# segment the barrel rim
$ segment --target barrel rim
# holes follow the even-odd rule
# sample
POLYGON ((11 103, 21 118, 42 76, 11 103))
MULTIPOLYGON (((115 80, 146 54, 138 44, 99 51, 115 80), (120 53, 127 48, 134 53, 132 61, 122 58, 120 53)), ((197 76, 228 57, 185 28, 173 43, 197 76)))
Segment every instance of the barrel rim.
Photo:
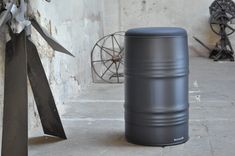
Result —
POLYGON ((141 28, 137 28, 129 29, 125 34, 126 37, 158 37, 186 37, 187 35, 187 31, 185 29, 178 27, 139 27, 141 28))

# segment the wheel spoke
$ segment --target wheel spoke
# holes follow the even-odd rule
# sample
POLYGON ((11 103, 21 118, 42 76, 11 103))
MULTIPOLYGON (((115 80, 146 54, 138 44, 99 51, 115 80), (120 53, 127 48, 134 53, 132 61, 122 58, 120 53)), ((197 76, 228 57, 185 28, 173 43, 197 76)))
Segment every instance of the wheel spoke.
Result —
POLYGON ((223 8, 221 4, 217 1, 215 1, 222 10, 223 10, 223 8))
POLYGON ((121 64, 121 60, 118 65, 118 71, 119 69, 121 64))
POLYGON ((103 49, 106 49, 98 44, 96 44, 100 49, 101 47, 101 51, 102 50, 112 57, 114 56, 111 54, 106 50, 103 49))
POLYGON ((105 47, 103 47, 104 49, 118 53, 119 53, 119 51, 113 50, 109 48, 105 47))
POLYGON ((217 24, 215 25, 223 24, 215 21, 210 23, 213 24, 217 24))
POLYGON ((115 62, 116 73, 118 84, 120 82, 119 78, 118 67, 117 63, 115 62))
MULTIPOLYGON (((100 57, 101 61, 103 58, 103 54, 102 53, 103 49, 104 48, 100 48, 100 57)), ((104 47, 105 42, 107 41, 109 37, 108 37, 103 40, 102 47, 104 47)), ((97 44, 99 43, 98 41, 97 44)), ((107 50, 107 52, 108 52, 108 51, 107 50)), ((109 52, 109 54, 110 54, 110 53, 109 52)))
POLYGON ((124 50, 124 49, 123 47, 119 53, 119 56, 123 56, 124 50))
POLYGON ((225 24, 227 27, 233 31, 235 31, 235 29, 230 26, 231 25, 225 24))
POLYGON ((112 59, 107 59, 109 60, 101 60, 91 61, 94 62, 103 62, 107 63, 108 61, 112 61, 112 59))
POLYGON ((210 7, 211 10, 217 11, 214 7, 210 7))
POLYGON ((113 36, 115 41, 117 44, 120 50, 122 51, 122 49, 120 45, 115 36, 113 36))
POLYGON ((113 55, 115 55, 115 51, 114 42, 113 34, 112 37, 112 45, 113 55))
POLYGON ((103 78, 103 77, 111 67, 114 63, 113 61, 110 65, 102 75, 101 78, 103 78))

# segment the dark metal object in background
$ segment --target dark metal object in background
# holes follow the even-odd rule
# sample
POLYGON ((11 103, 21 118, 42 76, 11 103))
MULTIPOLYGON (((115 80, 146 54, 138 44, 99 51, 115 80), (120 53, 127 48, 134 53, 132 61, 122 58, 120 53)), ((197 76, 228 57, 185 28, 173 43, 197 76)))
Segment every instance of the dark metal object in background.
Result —
POLYGON ((41 35, 54 50, 67 54, 74 57, 74 55, 73 55, 66 49, 55 40, 43 27, 41 27, 39 23, 33 18, 30 20, 32 25, 41 35))
POLYGON ((43 128, 45 134, 52 135, 66 140, 66 137, 55 103, 48 81, 35 45, 30 39, 31 35, 31 23, 35 28, 54 50, 73 56, 72 54, 61 45, 43 28, 39 24, 33 17, 25 17, 27 11, 26 8, 26 4, 24 0, 13 0, 5 4, 3 2, 1 6, 7 8, 1 8, 0 21, 0 29, 5 27, 5 23, 8 26, 11 39, 6 45, 5 81, 4 92, 4 101, 3 124, 2 151, 2 156, 28 156, 28 120, 27 79, 27 73, 28 75, 33 92, 39 114, 43 128))
POLYGON ((66 139, 66 136, 59 116, 55 103, 47 78, 36 47, 28 38, 27 40, 27 45, 28 51, 27 49, 28 70, 28 75, 32 89, 36 103, 39 114, 44 132, 46 134, 56 136, 61 138, 66 139))
MULTIPOLYGON (((124 45, 123 47, 124 39, 124 33, 126 32, 116 32, 114 33, 103 37, 99 40, 97 42, 93 48, 91 54, 91 64, 93 73, 101 80, 104 82, 111 83, 122 83, 124 79, 123 78, 123 69, 124 45)), ((93 79, 95 79, 94 77, 93 75, 93 79)))
POLYGON ((27 113, 28 115, 28 104, 27 100, 28 96, 27 91, 27 67, 26 40, 26 35, 24 31, 21 34, 12 36, 12 39, 6 44, 5 73, 4 99, 3 122, 3 129, 2 156, 27 156, 28 150, 27 151, 28 145, 28 121, 27 123, 28 118, 27 113))
MULTIPOLYGON (((6 22, 10 20, 12 15, 11 14, 11 10, 13 7, 14 3, 12 2, 10 2, 5 10, 1 9, 2 11, 0 17, 1 17, 0 20, 0 29, 2 29, 3 25, 4 27, 6 23, 8 23, 6 22)), ((5 4, 2 4, 2 8, 4 5, 5 4)))
POLYGON ((180 144, 186 142, 188 139, 188 120, 189 114, 188 91, 188 79, 189 69, 187 33, 184 29, 178 28, 140 28, 127 31, 125 39, 125 133, 128 141, 137 144, 156 146, 164 146, 180 144))
POLYGON ((210 10, 210 21, 209 19, 210 26, 213 32, 221 37, 220 41, 216 44, 215 48, 211 49, 207 47, 204 43, 195 37, 193 38, 197 41, 204 47, 211 52, 209 58, 213 59, 216 61, 223 60, 227 60, 234 61, 234 51, 228 36, 234 33, 235 29, 235 3, 231 0, 215 0, 211 5, 209 8, 210 10))

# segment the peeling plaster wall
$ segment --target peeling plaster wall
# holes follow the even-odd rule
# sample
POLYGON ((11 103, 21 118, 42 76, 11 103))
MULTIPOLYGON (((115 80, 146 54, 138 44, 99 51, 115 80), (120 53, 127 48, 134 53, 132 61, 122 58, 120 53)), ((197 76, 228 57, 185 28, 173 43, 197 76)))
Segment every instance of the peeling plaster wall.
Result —
POLYGON ((70 101, 76 100, 82 89, 86 88, 92 81, 90 62, 90 52, 94 44, 103 34, 102 11, 102 3, 98 0, 69 0, 65 2, 64 0, 55 0, 50 3, 36 0, 31 0, 30 3, 31 10, 41 25, 47 28, 47 29, 52 35, 55 38, 75 56, 75 58, 63 54, 58 52, 54 52, 45 42, 40 36, 39 34, 34 32, 33 39, 37 45, 38 49, 52 89, 56 103, 61 114, 63 113, 63 104, 70 101))
MULTIPOLYGON (((188 32, 189 38, 189 43, 191 54, 203 55, 203 56, 207 55, 207 50, 201 47, 197 42, 193 40, 193 36, 197 37, 206 43, 213 46, 219 39, 217 35, 212 32, 208 23, 210 15, 209 14, 209 7, 214 0, 104 0, 104 7, 105 12, 104 21, 105 28, 104 30, 105 34, 113 32, 122 30, 126 30, 130 28, 140 27, 171 26, 176 26, 185 28, 188 32)), ((235 41, 235 35, 232 35, 230 40, 235 41)), ((235 43, 233 46, 235 47, 235 43)))
POLYGON ((68 56, 58 52, 55 52, 47 46, 43 39, 37 34, 32 38, 36 41, 38 46, 44 66, 48 75, 49 80, 54 92, 55 96, 59 103, 62 103, 77 97, 80 92, 82 88, 86 87, 91 81, 90 58, 90 52, 94 44, 99 37, 103 35, 102 20, 102 4, 97 0, 69 0, 65 2, 64 0, 58 0, 47 3, 43 1, 31 0, 30 2, 33 12, 40 24, 47 28, 52 35, 54 37, 72 53, 76 56, 75 58, 68 56))
MULTIPOLYGON (((100 0, 54 0, 50 3, 48 3, 43 0, 30 0, 29 9, 29 13, 34 15, 39 23, 47 29, 54 38, 72 53, 76 56, 74 58, 59 52, 54 52, 34 29, 32 31, 32 38, 37 47, 45 70, 60 114, 63 114, 63 104, 75 100, 82 90, 90 84, 92 80, 90 62, 90 53, 92 48, 95 43, 103 34, 102 11, 103 5, 100 0)), ((30 87, 29 88, 29 122, 30 129, 37 126, 40 124, 35 104, 30 87)), ((0 46, 0 53, 1 51, 0 60, 0 93, 1 107, 3 102, 3 88, 4 54, 5 40, 4 33, 1 33, 0 46)), ((2 107, 0 111, 2 117, 2 107)), ((2 122, 1 118, 0 125, 2 122)))
MULTIPOLYGON (((30 12, 34 14, 41 25, 45 27, 52 35, 55 38, 77 57, 75 58, 53 51, 34 29, 32 38, 37 46, 48 78, 58 107, 61 113, 63 113, 63 104, 70 101, 76 100, 78 95, 91 81, 90 52, 95 42, 103 35, 135 27, 158 26, 178 26, 187 29, 189 36, 189 44, 192 54, 207 55, 206 50, 191 38, 195 35, 206 43, 213 45, 219 38, 211 31, 208 22, 209 16, 209 12, 208 8, 213 0, 199 0, 195 1, 189 0, 116 0, 52 0, 51 4, 41 0, 30 0, 30 12)), ((5 34, 0 32, 0 100, 0 106, 2 107, 3 96, 4 62, 5 34)), ((29 97, 29 119, 31 128, 38 125, 38 118, 32 94, 30 90, 29 97)), ((235 35, 233 35, 231 41, 235 41, 235 35)), ((0 124, 3 122, 0 119, 0 124)), ((0 109, 2 115, 2 108, 0 109)))

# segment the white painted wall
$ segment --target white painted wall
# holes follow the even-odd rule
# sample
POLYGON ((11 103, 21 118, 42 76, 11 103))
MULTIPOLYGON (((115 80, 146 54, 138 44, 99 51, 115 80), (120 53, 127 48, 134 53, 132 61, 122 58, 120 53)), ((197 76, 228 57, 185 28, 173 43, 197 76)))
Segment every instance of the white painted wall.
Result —
MULTIPOLYGON (((30 13, 35 15, 40 24, 46 28, 52 35, 55 38, 72 53, 77 57, 74 58, 58 52, 54 52, 41 37, 40 35, 33 30, 32 38, 37 46, 42 61, 54 95, 55 100, 61 114, 63 113, 63 104, 77 98, 82 89, 86 88, 92 82, 90 62, 90 51, 95 43, 103 34, 102 12, 103 4, 98 0, 54 0, 50 3, 48 3, 43 0, 30 0, 30 13)), ((3 99, 4 59, 5 51, 4 53, 5 41, 4 33, 2 32, 0 40, 0 106, 2 107, 3 99)), ((29 120, 31 129, 39 124, 38 117, 32 94, 30 91, 29 100, 29 120)), ((1 107, 0 112, 2 117, 2 109, 1 107)), ((0 124, 2 123, 2 119, 0 119, 0 124)))
POLYGON ((45 2, 36 0, 30 0, 32 9, 37 17, 38 21, 44 26, 48 28, 52 35, 72 53, 76 56, 75 58, 56 52, 56 53, 46 46, 44 42, 36 35, 34 36, 34 40, 37 41, 39 40, 38 45, 41 56, 51 84, 54 91, 55 97, 58 101, 60 103, 66 102, 66 100, 76 98, 79 93, 81 89, 88 85, 91 81, 90 58, 90 52, 94 44, 99 37, 103 35, 102 30, 103 30, 102 23, 102 4, 100 4, 98 0, 66 0, 66 4, 64 0, 55 0, 50 3, 45 2))
MULTIPOLYGON (((30 7, 39 22, 61 43, 76 56, 75 58, 53 51, 37 33, 33 32, 33 39, 37 46, 53 92, 55 99, 60 111, 64 111, 61 106, 68 101, 76 99, 81 90, 91 83, 90 52, 95 42, 103 35, 135 27, 162 26, 177 26, 185 28, 188 32, 190 49, 191 53, 202 53, 203 56, 207 52, 196 42, 192 38, 194 35, 206 42, 213 45, 219 38, 212 33, 208 24, 209 14, 208 8, 213 0, 125 0, 52 0, 51 4, 41 0, 30 0, 30 7)), ((5 40, 4 33, 0 33, 0 106, 2 107, 3 98, 4 57, 4 53, 5 40)), ((32 95, 31 93, 29 98, 30 104, 29 118, 31 127, 36 125, 35 124, 38 119, 32 95)), ((230 40, 235 42, 235 34, 230 40)), ((2 108, 0 109, 2 115, 2 108)))
POLYGON ((99 3, 99 0, 66 0, 66 4, 64 0, 55 0, 50 3, 36 0, 31 0, 30 5, 34 15, 36 15, 38 21, 49 30, 52 35, 73 54, 75 55, 75 58, 63 54, 58 52, 55 52, 47 46, 43 39, 36 33, 34 33, 33 38, 38 47, 39 52, 49 80, 54 96, 56 102, 60 112, 63 113, 63 104, 72 100, 76 99, 80 92, 91 83, 90 51, 97 39, 103 36, 102 9, 102 3, 99 3))
MULTIPOLYGON (((199 38, 206 43, 213 45, 219 39, 211 30, 208 22, 210 17, 209 12, 209 7, 214 0, 104 0, 104 7, 105 13, 104 20, 105 26, 104 32, 107 34, 115 31, 124 30, 137 27, 151 27, 172 26, 183 27, 188 31, 190 51, 192 55, 192 53, 200 53, 200 55, 206 55, 207 51, 198 44, 192 37, 195 36, 199 38)), ((230 41, 235 41, 235 35, 233 35, 230 41)))

